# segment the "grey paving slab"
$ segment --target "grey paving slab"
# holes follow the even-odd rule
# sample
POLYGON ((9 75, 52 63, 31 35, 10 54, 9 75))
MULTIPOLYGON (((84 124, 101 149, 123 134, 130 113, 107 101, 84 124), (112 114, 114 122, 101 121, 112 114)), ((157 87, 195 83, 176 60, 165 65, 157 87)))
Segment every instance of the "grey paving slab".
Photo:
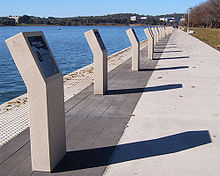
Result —
POLYGON ((83 175, 102 175, 104 172, 106 167, 109 163, 111 156, 114 151, 121 136, 124 130, 129 119, 126 115, 125 117, 114 117, 110 120, 108 124, 101 134, 98 139, 98 141, 90 150, 88 154, 79 166, 78 170, 74 171, 74 175, 78 175, 76 176, 83 175))
POLYGON ((11 173, 18 167, 29 157, 30 157, 30 143, 28 143, 23 146, 17 151, 6 160, 0 165, 1 176, 8 175, 11 173))
POLYGON ((10 176, 15 176, 30 175, 32 173, 31 162, 31 158, 29 157, 11 173, 10 172, 10 176))
POLYGON ((23 131, 21 135, 20 135, 16 138, 8 142, 7 145, 3 145, 0 150, 1 150, 0 155, 0 164, 1 164, 17 151, 21 148, 26 144, 29 142, 29 129, 25 129, 27 130, 23 131))
POLYGON ((38 172, 34 172, 30 175, 33 176, 50 176, 51 174, 50 173, 38 172))
POLYGON ((89 96, 91 94, 92 88, 90 85, 88 88, 87 86, 86 90, 85 88, 83 92, 74 96, 74 99, 72 98, 65 103, 65 112, 67 112, 72 109, 72 108, 78 104, 83 100, 89 96))
MULTIPOLYGON (((144 87, 145 87, 158 61, 156 60, 151 61, 147 60, 147 51, 146 48, 141 52, 141 58, 142 70, 139 72, 131 72, 131 59, 122 64, 109 73, 109 92, 105 95, 93 95, 93 86, 88 87, 65 103, 66 121, 66 132, 67 154, 54 170, 52 173, 35 172, 31 172, 30 147, 28 130, 22 133, 1 148, 1 153, 4 153, 1 158, 1 163, 0 167, 1 171, 1 176, 10 175, 61 175, 87 175, 94 176, 102 175, 105 170, 109 160, 120 138, 141 95, 145 91, 144 87), (153 70, 143 70, 150 67, 153 70), (17 144, 13 146, 8 146, 11 144, 17 144)), ((159 58, 169 38, 169 36, 161 45, 157 52, 154 57, 159 58)))

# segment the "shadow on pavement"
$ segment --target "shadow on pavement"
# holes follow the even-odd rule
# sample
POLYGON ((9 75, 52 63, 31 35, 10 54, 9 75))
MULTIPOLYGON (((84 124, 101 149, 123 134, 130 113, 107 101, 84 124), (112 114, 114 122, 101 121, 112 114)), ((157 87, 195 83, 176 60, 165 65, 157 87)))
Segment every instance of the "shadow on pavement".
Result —
POLYGON ((161 58, 156 58, 152 60, 163 60, 176 59, 186 59, 191 57, 187 56, 182 56, 180 57, 175 57, 161 58))
POLYGON ((63 159, 58 165, 53 172, 60 172, 71 171, 102 166, 106 165, 119 163, 145 158, 164 155, 178 152, 194 148, 203 145, 207 144, 212 142, 210 136, 208 129, 201 131, 189 131, 181 133, 160 138, 156 139, 137 142, 118 145, 119 146, 110 146, 83 150, 73 151, 69 151, 63 159), (114 151, 116 152, 112 160, 113 161, 109 161, 114 151))
POLYGON ((176 51, 178 50, 174 51, 165 51, 157 52, 157 51, 153 53, 167 53, 180 52, 184 52, 180 50, 176 51))
POLYGON ((163 85, 150 87, 142 88, 137 88, 125 89, 113 90, 109 90, 107 93, 107 95, 122 94, 137 93, 149 92, 160 91, 170 90, 173 89, 182 88, 182 84, 166 84, 168 85, 163 85))
POLYGON ((190 67, 188 66, 177 66, 179 67, 174 67, 160 68, 154 68, 140 69, 140 71, 159 71, 168 70, 172 70, 185 69, 190 67))
MULTIPOLYGON (((157 45, 153 48, 158 49, 163 49, 164 48, 163 45, 157 45)), ((179 48, 176 46, 171 46, 173 45, 169 46, 166 46, 166 50, 168 48, 179 48)))

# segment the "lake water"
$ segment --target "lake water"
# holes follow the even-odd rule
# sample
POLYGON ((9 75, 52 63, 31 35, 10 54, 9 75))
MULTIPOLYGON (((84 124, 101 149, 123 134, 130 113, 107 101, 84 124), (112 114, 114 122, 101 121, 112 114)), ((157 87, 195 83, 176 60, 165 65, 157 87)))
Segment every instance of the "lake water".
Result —
MULTIPOLYGON (((125 31, 131 27, 125 26, 108 26, 110 27, 102 26, 99 27, 95 26, 66 26, 61 27, 61 30, 57 30, 56 26, 32 26, 30 27, 0 27, 0 104, 1 104, 25 93, 26 93, 26 88, 22 79, 16 67, 8 49, 5 43, 5 40, 20 32, 31 31, 43 31, 46 38, 58 64, 63 74, 64 75, 72 72, 89 64, 93 62, 92 53, 90 49, 84 36, 84 32, 94 28, 98 29, 101 35, 106 47, 108 51, 108 55, 112 54, 130 46, 131 45, 125 31)), ((146 37, 143 31, 145 27, 134 27, 135 30, 140 41, 145 40, 146 37)))

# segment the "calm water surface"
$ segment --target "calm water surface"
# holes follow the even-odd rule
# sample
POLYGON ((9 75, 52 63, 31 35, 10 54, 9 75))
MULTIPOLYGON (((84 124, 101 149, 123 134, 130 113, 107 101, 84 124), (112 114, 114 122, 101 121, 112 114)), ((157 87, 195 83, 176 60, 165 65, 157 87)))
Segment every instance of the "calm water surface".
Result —
MULTIPOLYGON (((108 56, 123 49, 131 45, 125 31, 131 27, 117 27, 113 26, 111 27, 83 26, 79 26, 61 27, 61 30, 57 30, 57 27, 39 26, 35 27, 0 27, 0 104, 1 104, 25 93, 26 93, 26 88, 22 79, 17 69, 6 45, 5 40, 20 32, 31 31, 43 31, 58 64, 64 76, 65 75, 85 66, 93 62, 92 58, 92 54, 86 40, 84 36, 84 32, 94 28, 98 29, 101 35, 106 47, 108 51, 108 56)), ((134 27, 135 30, 140 41, 145 40, 146 37, 143 31, 145 27, 134 27)))

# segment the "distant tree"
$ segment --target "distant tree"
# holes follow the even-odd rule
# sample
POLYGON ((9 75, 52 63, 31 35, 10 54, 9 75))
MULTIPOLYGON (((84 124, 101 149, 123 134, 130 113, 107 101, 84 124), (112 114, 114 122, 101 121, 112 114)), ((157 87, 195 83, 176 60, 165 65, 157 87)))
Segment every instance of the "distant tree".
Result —
POLYGON ((191 22, 192 26, 199 27, 220 27, 220 0, 209 0, 197 6, 193 7, 193 8, 190 14, 190 24, 191 22))
POLYGON ((70 19, 67 19, 66 21, 66 25, 68 26, 72 26, 70 25, 72 24, 70 19))
POLYGON ((21 23, 27 24, 31 22, 29 21, 31 18, 31 17, 27 15, 24 15, 20 17, 19 16, 18 23, 22 24, 21 23))
MULTIPOLYGON (((156 25, 163 24, 159 19, 161 17, 171 16, 175 18, 178 18, 183 16, 183 14, 167 14, 163 16, 157 16, 141 15, 133 13, 120 13, 118 14, 110 14, 102 16, 92 16, 80 17, 62 18, 58 18, 52 17, 44 18, 31 16, 25 15, 19 17, 18 23, 23 24, 21 23, 28 24, 36 24, 57 25, 106 25, 110 25, 108 24, 115 25, 125 25, 141 23, 140 24, 156 25), (144 16, 148 17, 147 18, 146 20, 130 21, 131 16, 135 16, 139 19, 144 16)), ((4 24, 13 24, 13 22, 4 21, 4 24)), ((0 24, 4 25, 3 24, 3 21, 1 19, 0 24)))
POLYGON ((8 26, 12 26, 15 25, 16 21, 15 23, 15 19, 7 18, 8 17, 3 17, 1 18, 0 19, 0 25, 8 26))

